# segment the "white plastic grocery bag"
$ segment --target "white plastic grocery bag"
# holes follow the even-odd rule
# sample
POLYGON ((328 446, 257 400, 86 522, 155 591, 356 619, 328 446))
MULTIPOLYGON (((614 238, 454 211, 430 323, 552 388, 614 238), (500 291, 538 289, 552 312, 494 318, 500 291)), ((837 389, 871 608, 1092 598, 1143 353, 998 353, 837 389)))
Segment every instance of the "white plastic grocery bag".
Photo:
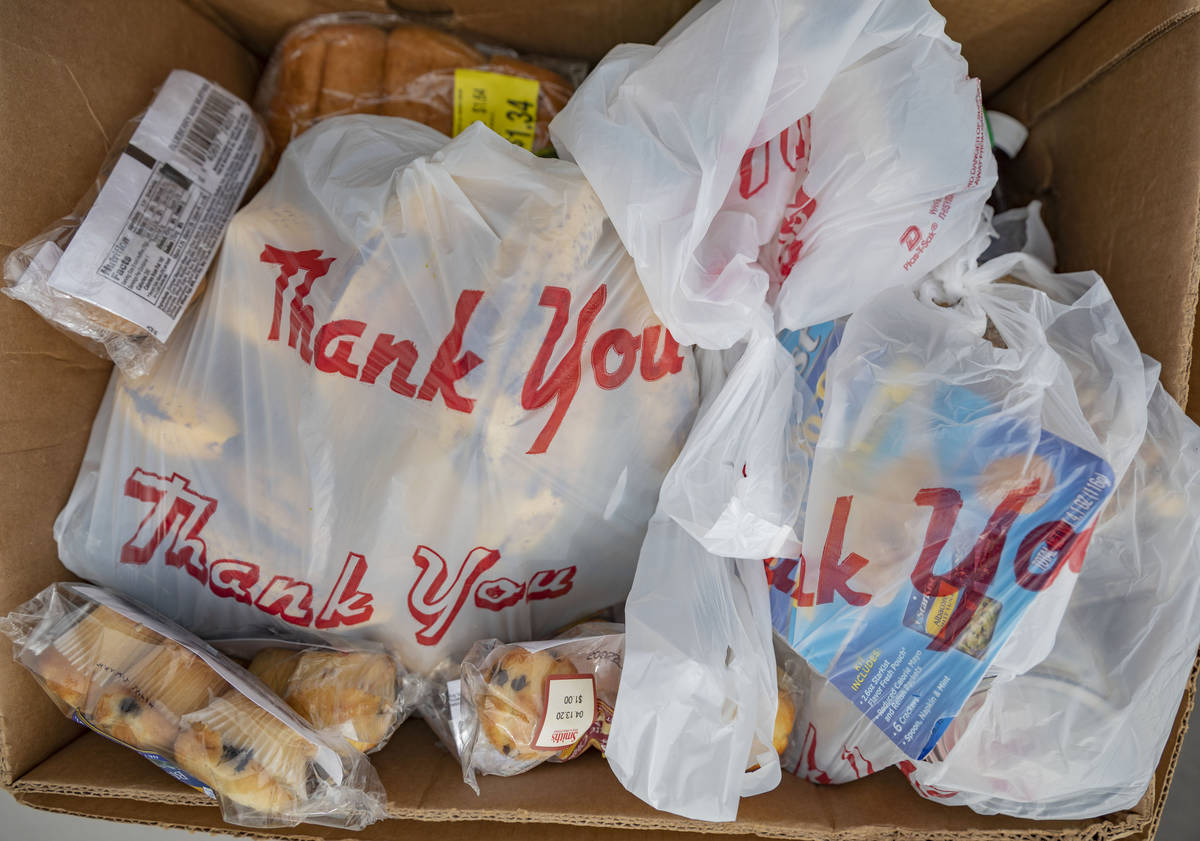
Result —
POLYGON ((813 742, 793 770, 815 781, 843 783, 905 757, 916 760, 928 755, 977 687, 1024 673, 1048 656, 1099 516, 1145 435, 1146 383, 1141 355, 1103 282, 1095 274, 1053 275, 1033 257, 1012 253, 963 274, 954 263, 928 279, 918 292, 900 287, 883 293, 849 318, 840 345, 827 370, 827 399, 808 492, 802 557, 772 559, 771 584, 774 626, 842 696, 802 708, 813 742))
POLYGON ((1083 568, 1049 656, 1035 668, 1009 681, 998 680, 975 694, 927 760, 901 766, 923 796, 987 813, 1002 813, 1038 819, 1079 819, 1131 808, 1141 799, 1152 779, 1176 715, 1200 641, 1200 431, 1156 381, 1156 364, 1149 377, 1153 389, 1144 443, 1097 525, 1083 568))
POLYGON ((879 289, 919 276, 953 254, 971 234, 995 177, 977 85, 927 0, 855 0, 851 2, 724 0, 658 45, 621 45, 605 57, 550 126, 555 148, 581 165, 635 261, 655 310, 682 341, 724 348, 743 338, 771 286, 778 294, 779 327, 799 328, 842 316, 879 289))
POLYGON ((715 350, 746 344, 719 392, 706 392, 703 412, 665 483, 627 607, 627 662, 607 754, 622 784, 657 808, 714 821, 734 819, 739 798, 776 785, 778 760, 755 746, 770 745, 776 699, 762 558, 799 549, 796 527, 807 475, 805 462, 792 456, 795 356, 775 338, 780 328, 802 328, 848 314, 879 290, 914 280, 961 248, 975 229, 995 176, 976 83, 927 0, 857 0, 853 2, 725 0, 694 12, 657 46, 623 45, 608 54, 550 126, 555 147, 587 175, 632 257, 656 312, 679 340, 715 350))
POLYGON ((62 558, 72 571, 130 594, 203 634, 232 634, 270 622, 375 638, 393 645, 409 668, 422 670, 484 638, 533 639, 625 597, 662 478, 679 451, 699 401, 695 362, 654 317, 627 255, 590 187, 573 164, 531 156, 478 125, 449 141, 431 129, 400 119, 357 116, 325 121, 291 143, 270 183, 233 221, 206 298, 150 379, 135 384, 114 377, 100 411, 77 484, 54 529, 62 558))

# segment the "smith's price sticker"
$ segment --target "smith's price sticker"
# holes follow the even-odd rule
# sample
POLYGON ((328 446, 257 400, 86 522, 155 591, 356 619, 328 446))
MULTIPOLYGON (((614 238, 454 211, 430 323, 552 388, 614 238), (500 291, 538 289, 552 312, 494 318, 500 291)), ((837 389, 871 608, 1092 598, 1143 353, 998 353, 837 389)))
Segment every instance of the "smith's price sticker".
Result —
POLYGON ((534 749, 559 751, 577 742, 594 722, 596 713, 595 688, 594 677, 590 675, 554 675, 547 678, 544 715, 533 743, 534 749))
POLYGON ((514 144, 532 151, 536 123, 539 85, 537 81, 509 75, 469 69, 457 69, 455 73, 452 136, 456 136, 473 123, 482 122, 502 137, 514 144))

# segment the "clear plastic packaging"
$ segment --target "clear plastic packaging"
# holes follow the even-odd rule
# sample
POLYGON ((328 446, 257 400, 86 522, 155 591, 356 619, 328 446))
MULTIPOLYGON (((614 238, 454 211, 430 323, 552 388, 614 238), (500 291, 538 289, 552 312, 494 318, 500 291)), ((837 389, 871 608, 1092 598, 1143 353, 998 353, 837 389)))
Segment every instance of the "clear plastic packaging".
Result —
POLYGON ((623 661, 624 633, 577 636, 568 640, 507 645, 497 640, 478 641, 471 649, 461 667, 461 714, 465 738, 459 752, 465 781, 478 792, 477 773, 510 776, 522 773, 546 761, 561 762, 575 758, 592 747, 605 751, 623 661))
POLYGON ((13 640, 15 660, 24 665, 68 717, 144 756, 173 777, 220 801, 223 819, 232 824, 259 827, 293 826, 303 822, 358 829, 386 817, 386 799, 378 776, 366 757, 336 735, 316 733, 250 674, 186 630, 118 595, 89 584, 54 584, 0 620, 0 631, 13 640))
POLYGON ((98 414, 73 494, 55 524, 60 559, 79 576, 129 594, 204 636, 308 630, 382 642, 415 672, 464 655, 475 640, 497 637, 536 639, 625 597, 662 477, 680 450, 699 401, 692 349, 677 345, 652 312, 635 270, 588 184, 572 163, 529 155, 478 124, 451 140, 416 122, 353 114, 316 125, 290 145, 272 179, 232 221, 207 293, 151 375, 138 383, 114 377, 98 414))
POLYGON ((11 252, 4 261, 1 292, 30 306, 47 321, 113 363, 130 378, 139 378, 150 371, 187 307, 202 291, 205 274, 220 244, 225 229, 264 159, 265 133, 249 105, 196 74, 178 70, 171 73, 146 111, 129 121, 118 136, 92 187, 69 214, 11 252))
MULTIPOLYGON (((444 669, 440 678, 427 681, 426 719, 462 764, 464 780, 478 793, 477 775, 514 776, 546 762, 563 762, 576 758, 591 748, 605 752, 613 711, 618 701, 618 689, 624 658, 624 626, 618 623, 591 620, 572 627, 551 641, 510 644, 491 639, 474 644, 458 670, 444 669)), ((782 658, 777 673, 779 686, 777 711, 770 749, 782 754, 791 738, 800 696, 792 665, 785 668, 782 658)), ((748 762, 749 771, 758 768, 754 758, 767 749, 767 745, 756 745, 748 762)), ((796 657, 783 647, 781 655, 796 657)))
POLYGON ((268 636, 264 637, 209 640, 217 649, 246 662, 246 668, 318 731, 333 731, 360 751, 368 754, 380 750, 409 715, 413 706, 412 699, 405 690, 407 672, 397 656, 380 644, 365 640, 351 642, 309 633, 301 639, 268 636))
POLYGON ((451 33, 416 24, 390 13, 342 12, 318 16, 294 26, 279 42, 261 80, 255 104, 267 123, 278 156, 289 142, 323 118, 347 114, 378 114, 413 119, 450 137, 474 118, 482 119, 503 136, 538 154, 552 154, 547 127, 550 120, 562 109, 587 70, 585 64, 561 59, 521 56, 505 48, 463 39, 451 33), (478 77, 479 72, 513 77, 536 84, 511 86, 507 81, 478 77), (455 77, 458 70, 477 71, 475 76, 455 77))

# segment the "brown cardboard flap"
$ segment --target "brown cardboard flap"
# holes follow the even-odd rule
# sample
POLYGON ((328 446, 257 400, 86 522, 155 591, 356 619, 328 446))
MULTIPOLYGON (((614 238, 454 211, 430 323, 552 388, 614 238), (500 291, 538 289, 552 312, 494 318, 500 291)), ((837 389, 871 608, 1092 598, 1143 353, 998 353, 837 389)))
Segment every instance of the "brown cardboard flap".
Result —
POLYGON ((962 45, 973 76, 981 79, 984 95, 989 96, 1002 87, 1104 4, 1107 0, 932 0, 933 6, 947 18, 947 33, 962 45))
POLYGON ((1017 175, 1024 192, 1046 202, 1045 216, 1057 248, 1060 271, 1096 270, 1105 279, 1143 351, 1161 361, 1163 386, 1182 404, 1187 404, 1200 264, 1200 173, 1200 15, 1194 1, 1186 11, 1178 0, 1122 0, 1106 7, 996 98, 993 106, 1032 123, 1029 141, 1017 161, 1017 175))
MULTIPOLYGON (((392 0, 390 6, 399 14, 485 35, 519 50, 597 60, 619 42, 653 43, 697 1, 693 0, 609 0, 603 4, 587 0, 562 0, 550 7, 540 0, 392 0)), ((1104 4, 1105 0, 934 0, 935 7, 948 18, 948 33, 962 44, 974 75, 982 79, 985 95, 999 89, 1104 4)), ((348 10, 387 11, 387 0, 191 0, 192 5, 212 17, 258 55, 266 57, 286 28, 315 15, 348 10)))
MULTIPOLYGON (((437 825, 422 821, 389 820, 356 832, 316 826, 304 826, 292 829, 255 830, 223 824, 215 806, 179 806, 61 795, 17 793, 18 801, 41 810, 130 823, 149 824, 170 828, 220 833, 249 838, 311 839, 315 841, 422 841, 435 837, 440 841, 477 841, 488 838, 518 837, 524 841, 700 841, 711 836, 694 833, 610 829, 553 825, 527 825, 519 829, 507 828, 480 821, 466 821, 437 825)), ((750 841, 754 836, 731 836, 732 841, 750 841)))
MULTIPOLYGON (((221 26, 258 56, 265 59, 286 30, 297 23, 314 16, 336 12, 353 11, 390 12, 387 0, 184 0, 221 26)), ((438 10, 445 8, 435 3, 431 3, 438 10)))
MULTIPOLYGON (((399 820, 480 821, 679 831, 727 835, 751 834, 772 838, 813 839, 956 839, 972 831, 987 830, 994 838, 1062 840, 1118 838, 1140 830, 1150 821, 1154 803, 1147 799, 1138 809, 1090 822, 1032 822, 997 816, 982 817, 963 807, 948 807, 918 798, 898 771, 889 770, 848 786, 818 787, 786 774, 777 790, 743 801, 738 822, 710 825, 655 811, 624 790, 601 757, 593 753, 561 765, 547 764, 514 778, 484 777, 478 798, 462 781, 459 766, 438 744, 421 721, 406 722, 383 752, 371 756, 389 795, 389 815, 399 820)), ((18 795, 47 795, 119 799, 203 808, 205 797, 182 785, 130 751, 91 733, 63 748, 16 783, 18 795)))
POLYGON ((262 56, 268 56, 276 41, 291 26, 317 14, 349 10, 388 11, 453 30, 476 33, 517 50, 596 61, 619 42, 653 43, 694 4, 697 0, 609 0, 603 4, 588 0, 561 0, 549 6, 542 0, 507 0, 501 3, 490 0, 398 0, 389 4, 383 0, 189 0, 199 8, 204 9, 240 35, 245 46, 262 56))
MULTIPOLYGON (((173 66, 199 71, 244 97, 252 91, 258 68, 253 58, 208 21, 178 2, 131 0, 116 13, 100 4, 53 2, 0 5, 0 34, 20 34, 19 41, 5 38, 0 69, 0 208, 0 257, 71 209, 95 178, 111 140, 127 120, 143 109, 173 66)), ((0 478, 0 614, 6 613, 53 581, 70 578, 58 562, 52 535, 52 522, 69 495, 111 366, 52 328, 25 305, 0 296, 0 478)), ((0 782, 10 782, 79 732, 53 708, 28 674, 11 660, 9 644, 0 644, 0 782)))

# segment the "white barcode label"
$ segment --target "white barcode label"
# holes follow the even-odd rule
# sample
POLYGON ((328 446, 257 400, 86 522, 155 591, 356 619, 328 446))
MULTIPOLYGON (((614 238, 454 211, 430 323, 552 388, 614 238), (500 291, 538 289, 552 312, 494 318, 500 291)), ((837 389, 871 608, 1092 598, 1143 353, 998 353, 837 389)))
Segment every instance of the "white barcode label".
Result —
POLYGON ((576 743, 592 725, 595 719, 596 710, 594 677, 590 675, 551 675, 546 680, 544 713, 532 745, 535 749, 560 751, 576 743))
POLYGON ((263 133, 248 104, 205 79, 186 71, 173 71, 149 107, 48 281, 53 288, 93 304, 143 328, 149 334, 166 341, 211 263, 227 225, 255 173, 263 151, 263 133))

